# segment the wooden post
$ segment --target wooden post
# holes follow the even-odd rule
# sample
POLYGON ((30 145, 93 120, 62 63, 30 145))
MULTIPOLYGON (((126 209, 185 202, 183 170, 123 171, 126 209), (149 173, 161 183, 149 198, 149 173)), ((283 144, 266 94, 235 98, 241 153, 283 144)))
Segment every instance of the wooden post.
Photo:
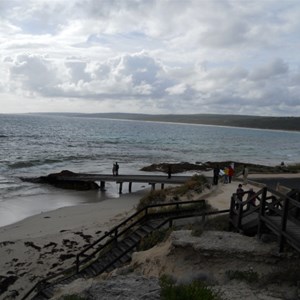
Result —
MULTIPOLYGON (((299 219, 300 213, 300 209, 297 205, 295 216, 298 220, 299 219)), ((296 198, 295 196, 297 202, 300 203, 300 194, 298 191, 296 194, 296 198)))
POLYGON ((119 194, 122 194, 122 188, 123 182, 119 182, 120 186, 119 184, 119 194))
POLYGON ((100 184, 100 189, 101 191, 105 191, 105 181, 101 181, 100 184))
POLYGON ((289 197, 286 197, 284 201, 283 208, 283 212, 281 220, 281 230, 279 240, 279 252, 283 252, 284 248, 285 238, 283 234, 286 230, 287 219, 288 213, 289 201, 289 197))
POLYGON ((263 222, 262 218, 265 216, 265 209, 266 201, 267 191, 267 187, 264 187, 263 190, 260 203, 260 207, 258 219, 258 239, 260 239, 262 234, 262 230, 263 222))
POLYGON ((164 187, 164 183, 161 184, 161 188, 163 191, 164 187))
POLYGON ((242 228, 242 224, 243 208, 243 201, 239 199, 238 200, 238 213, 237 228, 239 232, 242 228))
POLYGON ((132 182, 129 182, 129 193, 133 192, 132 191, 132 182))
POLYGON ((78 275, 79 271, 79 256, 77 253, 76 258, 76 272, 78 275))
POLYGON ((155 189, 155 183, 148 183, 151 185, 152 189, 153 192, 155 189))

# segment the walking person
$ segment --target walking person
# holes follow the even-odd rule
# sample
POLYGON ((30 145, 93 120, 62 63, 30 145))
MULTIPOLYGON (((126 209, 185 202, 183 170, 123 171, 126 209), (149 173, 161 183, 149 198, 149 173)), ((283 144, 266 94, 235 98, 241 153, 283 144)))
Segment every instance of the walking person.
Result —
POLYGON ((234 170, 231 164, 228 168, 228 183, 231 183, 233 175, 234 175, 234 170))
POLYGON ((239 184, 237 189, 236 192, 237 201, 235 203, 235 208, 238 209, 241 207, 239 206, 243 204, 239 203, 243 201, 243 197, 245 193, 242 187, 242 184, 239 184))
POLYGON ((224 184, 227 184, 228 183, 229 171, 228 167, 225 167, 224 170, 224 184))
POLYGON ((248 181, 248 169, 246 165, 244 165, 243 172, 243 184, 246 185, 247 185, 248 181))

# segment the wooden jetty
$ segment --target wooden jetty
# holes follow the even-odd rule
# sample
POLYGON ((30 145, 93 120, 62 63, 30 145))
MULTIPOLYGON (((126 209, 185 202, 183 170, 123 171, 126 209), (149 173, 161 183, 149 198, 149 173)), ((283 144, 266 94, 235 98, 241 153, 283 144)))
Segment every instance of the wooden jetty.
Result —
POLYGON ((165 184, 176 184, 174 185, 183 184, 193 176, 180 176, 174 175, 170 178, 166 175, 117 175, 117 176, 106 174, 94 174, 78 173, 74 173, 74 176, 70 175, 66 176, 60 176, 58 180, 65 181, 85 181, 100 182, 100 190, 105 190, 105 182, 116 182, 119 186, 119 193, 122 194, 123 187, 123 183, 128 183, 128 191, 131 192, 133 183, 146 183, 150 185, 154 191, 156 184, 160 184, 162 190, 165 184))

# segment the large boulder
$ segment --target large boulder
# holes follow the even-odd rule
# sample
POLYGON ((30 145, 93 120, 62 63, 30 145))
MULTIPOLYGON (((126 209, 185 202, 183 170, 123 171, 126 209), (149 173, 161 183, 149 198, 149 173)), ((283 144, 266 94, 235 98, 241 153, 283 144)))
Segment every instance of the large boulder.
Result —
POLYGON ((79 174, 72 172, 68 170, 64 170, 58 173, 53 173, 46 176, 42 176, 33 178, 20 178, 24 181, 36 183, 44 183, 53 185, 53 186, 65 189, 83 190, 87 190, 98 189, 99 185, 92 181, 85 181, 78 179, 75 178, 79 176, 79 174))

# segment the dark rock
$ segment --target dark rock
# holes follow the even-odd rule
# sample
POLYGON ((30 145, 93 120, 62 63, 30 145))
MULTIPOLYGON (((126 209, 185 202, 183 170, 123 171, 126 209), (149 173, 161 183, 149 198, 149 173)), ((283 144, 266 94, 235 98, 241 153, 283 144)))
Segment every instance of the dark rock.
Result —
POLYGON ((52 246, 55 247, 57 246, 57 243, 53 242, 51 242, 49 243, 45 245, 44 244, 44 248, 47 248, 52 246))
POLYGON ((73 254, 61 254, 59 258, 59 260, 63 261, 68 259, 73 258, 77 255, 73 254))
POLYGON ((8 287, 13 284, 15 283, 15 281, 19 278, 16 276, 10 276, 6 277, 4 276, 0 276, 0 295, 7 291, 8 287))
POLYGON ((14 244, 14 242, 8 241, 2 241, 4 242, 0 242, 0 247, 6 246, 12 244, 14 244))
POLYGON ((75 241, 72 241, 67 239, 63 239, 63 245, 69 248, 73 248, 75 246, 79 244, 75 241))
POLYGON ((92 237, 91 235, 86 235, 81 232, 74 232, 74 234, 81 236, 85 241, 89 243, 91 241, 92 237))
POLYGON ((139 276, 132 274, 133 275, 123 276, 123 275, 114 277, 97 283, 94 283, 79 294, 78 296, 85 299, 96 300, 109 300, 113 299, 132 300, 157 300, 161 299, 160 294, 160 290, 159 282, 157 278, 147 278, 143 276, 139 276))
POLYGON ((176 163, 172 164, 168 163, 154 164, 142 168, 141 171, 158 171, 166 173, 168 173, 169 169, 170 166, 171 168, 171 173, 174 174, 183 172, 196 170, 203 171, 207 169, 208 168, 204 165, 190 164, 192 163, 183 162, 185 163, 176 163))
POLYGON ((92 181, 86 181, 80 180, 80 178, 76 179, 76 177, 79 177, 79 174, 66 170, 64 170, 59 173, 53 173, 46 176, 42 176, 33 178, 27 178, 21 177, 20 179, 27 182, 38 183, 44 183, 53 185, 53 186, 65 189, 84 190, 86 190, 99 189, 99 185, 92 181))
POLYGON ((41 251, 41 247, 37 246, 32 242, 24 242, 25 246, 34 248, 35 249, 39 251, 41 251))
POLYGON ((150 171, 148 172, 158 171, 168 173, 169 166, 171 168, 172 174, 180 173, 190 171, 207 171, 211 170, 217 166, 223 169, 224 167, 228 166, 234 162, 235 172, 242 171, 244 165, 246 164, 250 170, 254 173, 282 173, 286 172, 284 169, 277 166, 274 167, 248 163, 231 161, 215 162, 208 161, 203 163, 201 162, 197 162, 193 164, 187 162, 177 163, 169 163, 151 164, 153 165, 143 167, 140 171, 150 171))

